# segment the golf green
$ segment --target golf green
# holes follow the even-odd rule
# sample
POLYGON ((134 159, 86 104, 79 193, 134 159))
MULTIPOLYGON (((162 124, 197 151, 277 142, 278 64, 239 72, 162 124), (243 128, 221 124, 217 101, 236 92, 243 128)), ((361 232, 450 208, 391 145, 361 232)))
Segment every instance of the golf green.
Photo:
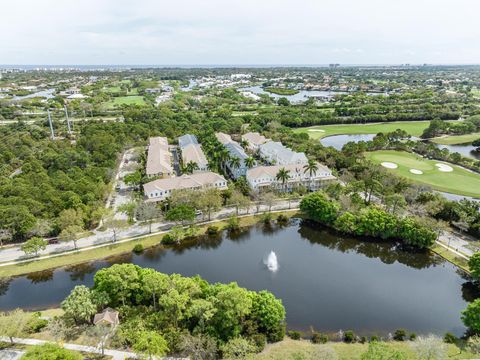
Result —
POLYGON ((414 182, 430 186, 436 190, 461 195, 475 197, 480 197, 480 174, 472 172, 452 164, 434 160, 425 159, 416 154, 412 153, 390 150, 382 150, 380 151, 368 152, 364 155, 372 161, 379 164, 383 162, 389 162, 397 164, 398 168, 388 170, 408 178, 414 182), (450 172, 441 172, 435 164, 446 164, 454 170, 450 172), (423 174, 414 174, 409 171, 412 169, 422 170, 423 174))

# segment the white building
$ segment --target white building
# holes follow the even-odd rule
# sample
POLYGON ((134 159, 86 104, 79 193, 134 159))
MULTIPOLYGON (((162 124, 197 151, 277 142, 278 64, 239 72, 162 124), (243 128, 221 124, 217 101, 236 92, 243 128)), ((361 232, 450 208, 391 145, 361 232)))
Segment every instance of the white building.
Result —
POLYGON ((146 166, 146 175, 150 177, 159 176, 165 177, 169 177, 174 175, 174 170, 172 166, 171 154, 170 152, 167 138, 163 137, 152 137, 149 144, 148 149, 147 159, 146 166))
POLYGON ((266 136, 261 135, 257 132, 250 132, 243 135, 242 136, 242 140, 246 141, 248 144, 248 149, 254 152, 256 152, 259 150, 260 146, 269 141, 271 141, 265 137, 266 136))
POLYGON ((331 174, 331 170, 327 167, 318 163, 317 164, 318 170, 310 176, 310 172, 305 169, 305 165, 292 164, 283 166, 284 165, 264 166, 256 167, 248 170, 246 174, 246 178, 251 188, 255 191, 259 191, 266 188, 272 188, 280 190, 285 190, 289 192, 301 185, 307 189, 313 191, 317 190, 337 178, 331 174), (277 180, 277 175, 281 169, 287 170, 290 177, 284 186, 281 180, 277 180))
POLYGON ((280 142, 269 141, 259 146, 259 153, 261 157, 271 164, 278 165, 302 164, 306 164, 308 160, 306 156, 303 152, 295 152, 290 149, 286 147, 280 142))
POLYGON ((211 172, 202 172, 189 175, 183 175, 178 177, 155 180, 144 185, 144 193, 146 198, 150 201, 161 201, 166 199, 176 190, 201 190, 211 188, 216 188, 220 190, 225 190, 228 188, 226 179, 221 175, 211 172))

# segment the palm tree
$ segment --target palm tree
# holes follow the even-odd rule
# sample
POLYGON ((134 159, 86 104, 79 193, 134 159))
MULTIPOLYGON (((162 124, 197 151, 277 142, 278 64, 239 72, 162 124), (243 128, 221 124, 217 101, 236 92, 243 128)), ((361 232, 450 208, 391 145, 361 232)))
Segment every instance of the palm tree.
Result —
POLYGON ((276 180, 282 182, 282 185, 284 189, 285 192, 286 190, 286 184, 287 182, 290 178, 290 170, 286 170, 285 168, 281 168, 278 172, 276 176, 276 180))
POLYGON ((318 164, 313 159, 309 159, 307 164, 303 167, 305 173, 309 172, 310 180, 310 190, 312 190, 312 178, 314 174, 315 176, 318 170, 318 164))
POLYGON ((252 168, 255 164, 255 159, 252 157, 250 156, 245 159, 245 164, 247 168, 252 168))
POLYGON ((236 169, 240 168, 241 164, 241 162, 240 158, 236 157, 231 157, 229 161, 230 167, 236 169))
POLYGON ((249 142, 246 140, 242 139, 240 143, 241 146, 245 149, 247 149, 249 146, 249 142))
POLYGON ((192 174, 194 171, 199 169, 198 165, 197 163, 193 161, 189 161, 184 167, 184 172, 188 174, 192 174))

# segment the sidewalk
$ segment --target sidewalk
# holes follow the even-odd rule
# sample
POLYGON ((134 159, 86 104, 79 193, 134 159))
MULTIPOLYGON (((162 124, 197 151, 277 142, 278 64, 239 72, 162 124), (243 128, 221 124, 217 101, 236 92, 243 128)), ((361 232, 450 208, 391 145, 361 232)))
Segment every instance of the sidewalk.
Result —
MULTIPOLYGON (((104 352, 105 355, 112 356, 113 360, 123 360, 131 358, 132 359, 137 359, 138 357, 135 353, 124 351, 115 350, 109 349, 105 349, 104 352)), ((101 349, 91 346, 64 343, 62 346, 67 349, 72 350, 91 353, 101 354, 101 349)), ((19 344, 32 345, 41 345, 47 343, 54 343, 47 341, 35 339, 14 338, 14 342, 19 344)), ((10 339, 7 337, 0 337, 1 341, 9 343, 10 339)))

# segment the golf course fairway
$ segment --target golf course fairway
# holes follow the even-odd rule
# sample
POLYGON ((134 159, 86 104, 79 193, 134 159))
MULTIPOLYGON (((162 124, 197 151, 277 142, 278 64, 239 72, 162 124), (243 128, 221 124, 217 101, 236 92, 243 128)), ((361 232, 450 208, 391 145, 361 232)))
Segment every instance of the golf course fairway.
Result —
POLYGON ((436 160, 427 160, 416 154, 401 151, 387 150, 381 150, 365 153, 366 158, 378 164, 387 163, 393 163, 398 165, 396 169, 391 168, 387 168, 388 170, 403 176, 417 183, 427 185, 436 190, 455 194, 480 198, 480 174, 472 172, 455 165, 436 160), (412 173, 410 170, 419 170, 412 173))

